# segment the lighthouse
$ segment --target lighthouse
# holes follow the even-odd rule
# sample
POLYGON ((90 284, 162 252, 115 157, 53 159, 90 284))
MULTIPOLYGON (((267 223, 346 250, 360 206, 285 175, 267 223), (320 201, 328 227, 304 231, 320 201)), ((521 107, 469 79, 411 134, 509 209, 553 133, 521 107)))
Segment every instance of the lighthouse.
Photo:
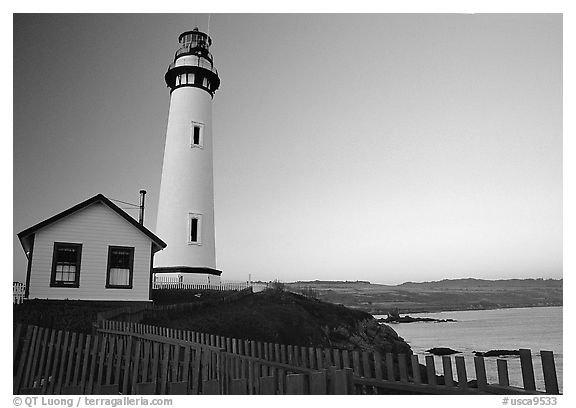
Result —
POLYGON ((212 111, 212 103, 215 91, 219 88, 220 80, 210 52, 211 38, 196 28, 179 35, 179 47, 165 75, 165 80, 170 92, 170 102, 164 152, 158 210, 156 232, 167 244, 166 249, 154 257, 154 271, 157 277, 178 277, 182 282, 220 283, 220 271, 216 270, 215 251, 213 167, 212 111))

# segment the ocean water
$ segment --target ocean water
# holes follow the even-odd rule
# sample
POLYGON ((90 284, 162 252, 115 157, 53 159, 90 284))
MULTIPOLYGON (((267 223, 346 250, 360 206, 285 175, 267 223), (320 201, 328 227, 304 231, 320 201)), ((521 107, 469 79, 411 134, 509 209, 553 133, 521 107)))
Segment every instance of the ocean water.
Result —
MULTIPOLYGON (((409 314, 414 317, 430 317, 440 319, 454 319, 458 322, 435 323, 425 322, 390 324, 393 329, 410 344, 414 353, 420 356, 430 355, 424 351, 434 347, 448 347, 461 352, 465 358, 468 376, 476 379, 473 360, 474 351, 486 351, 494 349, 509 349, 516 350, 522 348, 531 349, 536 380, 537 390, 545 390, 539 350, 550 350, 554 352, 556 369, 560 388, 562 391, 563 355, 562 332, 562 307, 541 307, 539 308, 524 308, 426 313, 409 314)), ((522 381, 519 357, 505 357, 508 361, 510 384, 522 387, 522 381)), ((488 383, 498 383, 496 364, 496 357, 486 357, 485 361, 488 383)), ((441 357, 435 356, 437 373, 441 371, 441 357)), ((456 378, 455 366, 453 361, 453 371, 456 378)), ((386 317, 377 314, 375 318, 386 317)), ((424 363, 424 357, 420 357, 421 362, 424 363)))

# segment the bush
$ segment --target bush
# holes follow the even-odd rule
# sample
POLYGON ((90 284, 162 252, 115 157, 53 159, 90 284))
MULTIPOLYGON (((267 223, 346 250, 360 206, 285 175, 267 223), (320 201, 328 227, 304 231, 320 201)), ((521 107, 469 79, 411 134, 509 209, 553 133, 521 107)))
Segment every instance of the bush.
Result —
POLYGON ((18 305, 13 305, 13 322, 61 330, 87 333, 91 333, 93 329, 93 323, 96 322, 98 312, 103 312, 113 309, 136 305, 138 302, 91 301, 69 300, 48 300, 32 299, 18 305))
POLYGON ((278 292, 282 292, 286 291, 286 285, 282 282, 276 279, 268 285, 268 289, 278 292))
POLYGON ((299 290, 299 293, 308 298, 317 299, 318 299, 319 295, 319 292, 311 287, 312 286, 308 286, 299 290))

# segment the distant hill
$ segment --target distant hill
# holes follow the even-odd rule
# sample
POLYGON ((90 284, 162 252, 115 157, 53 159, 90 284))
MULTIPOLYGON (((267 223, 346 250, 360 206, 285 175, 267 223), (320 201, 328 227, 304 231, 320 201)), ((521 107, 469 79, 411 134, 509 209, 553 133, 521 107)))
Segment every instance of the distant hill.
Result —
POLYGON ((500 288, 504 287, 508 289, 512 287, 517 288, 562 288, 563 283, 563 279, 547 279, 545 280, 541 278, 535 279, 517 279, 495 280, 489 280, 470 278, 463 278, 461 279, 446 279, 438 281, 422 282, 406 282, 396 286, 398 287, 409 288, 423 288, 421 287, 431 288, 500 288))
POLYGON ((521 279, 489 280, 470 278, 462 279, 447 279, 429 282, 408 282, 397 285, 389 285, 373 284, 363 281, 302 281, 286 284, 292 291, 305 291, 321 300, 338 303, 374 314, 386 314, 390 309, 398 308, 401 313, 428 312, 454 310, 469 310, 522 307, 561 306, 563 293, 563 279, 521 279))

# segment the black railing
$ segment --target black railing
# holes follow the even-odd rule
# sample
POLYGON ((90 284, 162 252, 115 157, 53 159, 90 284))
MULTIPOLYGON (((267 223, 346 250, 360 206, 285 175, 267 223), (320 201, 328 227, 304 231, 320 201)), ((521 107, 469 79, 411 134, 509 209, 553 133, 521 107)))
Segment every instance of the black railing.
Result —
POLYGON ((175 61, 169 65, 168 70, 174 69, 175 68, 179 66, 195 66, 203 68, 208 70, 218 75, 218 73, 215 67, 210 63, 199 58, 198 58, 196 62, 194 63, 184 63, 176 65, 175 61))
POLYGON ((194 55, 194 50, 201 50, 202 55, 206 55, 207 59, 211 60, 212 61, 213 60, 212 53, 208 52, 206 48, 200 47, 196 46, 184 46, 178 49, 175 54, 176 58, 177 58, 182 55, 190 54, 194 55))

